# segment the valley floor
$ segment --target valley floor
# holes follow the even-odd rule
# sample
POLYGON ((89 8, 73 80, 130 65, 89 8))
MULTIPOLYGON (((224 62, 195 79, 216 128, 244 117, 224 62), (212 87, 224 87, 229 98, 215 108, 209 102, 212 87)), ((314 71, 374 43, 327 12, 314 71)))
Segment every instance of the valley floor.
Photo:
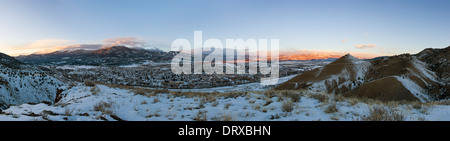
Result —
POLYGON ((277 120, 288 121, 324 121, 335 120, 344 121, 367 120, 427 120, 431 121, 440 120, 450 120, 450 106, 442 103, 394 102, 383 103, 379 101, 348 98, 310 91, 267 91, 207 93, 191 92, 157 91, 143 88, 115 87, 103 85, 87 86, 79 84, 63 92, 66 96, 60 101, 52 105, 48 105, 43 103, 35 105, 26 104, 11 107, 2 111, 0 115, 0 120, 5 121, 88 121, 115 121, 119 120, 134 121, 190 121, 194 120, 201 121, 273 121, 277 120))

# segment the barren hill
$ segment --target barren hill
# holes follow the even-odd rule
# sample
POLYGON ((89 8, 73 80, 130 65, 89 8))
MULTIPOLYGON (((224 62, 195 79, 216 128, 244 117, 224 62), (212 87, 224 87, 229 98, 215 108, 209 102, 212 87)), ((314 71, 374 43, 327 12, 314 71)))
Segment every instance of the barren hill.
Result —
POLYGON ((367 70, 368 66, 370 66, 370 62, 360 60, 348 54, 335 61, 321 68, 317 68, 311 71, 302 74, 280 85, 275 89, 312 89, 326 91, 333 93, 333 92, 342 93, 354 88, 364 82, 364 75, 367 70))
POLYGON ((419 100, 423 102, 427 101, 445 99, 450 98, 449 89, 449 67, 448 63, 449 57, 449 47, 442 49, 427 49, 415 55, 405 54, 381 58, 370 61, 363 61, 353 57, 350 55, 346 55, 324 67, 315 69, 311 71, 302 74, 280 85, 275 89, 301 89, 320 90, 335 94, 342 94, 345 96, 352 96, 373 98, 383 100, 406 100, 410 101, 419 100))

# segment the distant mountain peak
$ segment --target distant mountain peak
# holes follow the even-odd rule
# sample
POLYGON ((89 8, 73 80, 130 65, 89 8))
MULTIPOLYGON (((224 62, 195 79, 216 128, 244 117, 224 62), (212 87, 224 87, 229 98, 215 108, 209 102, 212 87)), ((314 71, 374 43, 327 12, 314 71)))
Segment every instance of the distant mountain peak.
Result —
POLYGON ((348 53, 346 54, 340 58, 344 58, 354 60, 361 60, 353 56, 349 53, 348 53))
POLYGON ((354 64, 360 62, 361 60, 355 57, 348 53, 349 54, 346 54, 333 62, 331 63, 334 64, 354 64))

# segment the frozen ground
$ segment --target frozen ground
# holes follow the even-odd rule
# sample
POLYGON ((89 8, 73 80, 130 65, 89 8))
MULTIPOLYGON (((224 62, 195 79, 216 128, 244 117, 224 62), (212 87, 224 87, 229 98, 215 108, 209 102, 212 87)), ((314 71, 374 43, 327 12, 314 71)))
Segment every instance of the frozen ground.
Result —
POLYGON ((171 120, 180 121, 203 120, 211 121, 216 120, 261 121, 284 120, 290 121, 297 120, 301 121, 332 120, 339 120, 346 121, 361 120, 365 117, 370 116, 370 110, 374 107, 384 107, 402 115, 402 120, 450 120, 450 107, 446 105, 430 104, 419 104, 383 103, 366 100, 349 99, 316 92, 305 91, 301 92, 297 91, 288 91, 284 93, 300 96, 296 97, 284 96, 282 91, 248 92, 217 93, 208 95, 200 95, 190 92, 165 92, 157 93, 149 91, 148 93, 137 93, 134 89, 114 88, 103 85, 97 85, 92 87, 80 85, 68 89, 62 93, 66 96, 62 100, 52 105, 42 104, 33 105, 25 104, 18 106, 13 106, 3 111, 0 115, 0 120, 15 121, 25 121, 29 120, 36 121, 44 121, 48 120, 57 121, 84 121, 97 120, 101 121, 105 120, 112 121, 120 120, 135 121, 164 121, 171 120), (293 100, 292 104, 286 104, 293 100), (336 108, 332 108, 335 104, 336 108))

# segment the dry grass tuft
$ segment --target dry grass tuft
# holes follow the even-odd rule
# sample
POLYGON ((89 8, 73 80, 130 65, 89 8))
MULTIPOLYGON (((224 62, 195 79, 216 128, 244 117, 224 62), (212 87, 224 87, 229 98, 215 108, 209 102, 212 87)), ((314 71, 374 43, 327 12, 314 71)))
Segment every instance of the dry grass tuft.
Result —
POLYGON ((282 105, 281 110, 284 112, 290 112, 294 109, 293 104, 294 103, 290 100, 286 100, 282 102, 282 105))
POLYGON ((100 91, 100 89, 96 86, 95 86, 91 88, 90 91, 92 94, 93 95, 97 95, 100 91))
POLYGON ((205 99, 201 99, 199 103, 199 105, 194 109, 201 109, 206 107, 204 106, 207 102, 205 99))
POLYGON ((422 104, 417 102, 417 103, 412 104, 412 108, 418 110, 419 110, 423 108, 422 104))
POLYGON ((446 101, 441 101, 436 104, 443 105, 450 105, 450 100, 444 100, 446 101))
POLYGON ((113 114, 113 110, 112 112, 111 108, 113 104, 112 102, 100 102, 95 105, 94 106, 94 111, 99 111, 103 113, 101 114, 105 114, 109 115, 113 114))
POLYGON ((264 95, 268 98, 272 98, 276 96, 277 91, 273 90, 270 90, 264 93, 264 95))
POLYGON ((214 101, 211 105, 211 106, 216 107, 218 107, 216 106, 220 103, 218 101, 214 101))
POLYGON ((286 97, 290 98, 292 102, 299 102, 301 98, 301 94, 296 91, 286 90, 282 90, 284 91, 281 91, 280 97, 286 97))
POLYGON ((232 117, 231 113, 223 113, 222 116, 222 121, 233 121, 233 117, 232 117))
POLYGON ((336 96, 335 94, 334 101, 337 102, 341 102, 345 101, 345 97, 343 95, 339 94, 337 94, 336 96))
POLYGON ((374 107, 372 108, 371 108, 368 116, 365 116, 361 118, 361 120, 366 121, 403 121, 405 120, 405 116, 403 114, 393 111, 395 110, 385 108, 383 107, 374 107))
POLYGON ((74 111, 74 109, 70 109, 66 108, 64 112, 64 115, 67 116, 72 116, 74 111))
POLYGON ((324 112, 327 113, 334 113, 339 111, 338 106, 337 108, 337 103, 335 102, 330 103, 325 109, 324 112))
POLYGON ((134 94, 139 95, 145 95, 145 97, 147 93, 149 93, 146 89, 138 88, 132 90, 134 94))
POLYGON ((434 104, 435 103, 427 103, 415 102, 411 104, 411 106, 412 108, 417 110, 422 113, 426 114, 430 108, 430 106, 434 104))
POLYGON ((328 95, 324 94, 311 94, 310 97, 315 99, 322 103, 326 103, 328 100, 328 95))
POLYGON ((95 86, 95 83, 89 80, 86 80, 86 82, 85 80, 83 84, 86 86, 92 87, 95 86))
POLYGON ((205 97, 203 98, 207 101, 205 102, 211 103, 216 101, 216 99, 217 101, 216 96, 208 95, 205 97))
POLYGON ((228 104, 225 104, 224 108, 226 109, 230 109, 229 108, 231 105, 231 103, 226 103, 228 104))
POLYGON ((352 99, 354 98, 350 99, 349 104, 352 106, 356 105, 359 101, 358 99, 352 99))
POLYGON ((206 116, 207 111, 205 111, 199 110, 195 116, 194 116, 193 120, 198 121, 207 121, 207 114, 206 116))
POLYGON ((159 97, 155 96, 153 98, 153 102, 154 104, 160 102, 160 101, 159 97))
POLYGON ((271 99, 266 99, 266 103, 262 106, 267 106, 271 104, 272 102, 273 104, 273 100, 271 99))

